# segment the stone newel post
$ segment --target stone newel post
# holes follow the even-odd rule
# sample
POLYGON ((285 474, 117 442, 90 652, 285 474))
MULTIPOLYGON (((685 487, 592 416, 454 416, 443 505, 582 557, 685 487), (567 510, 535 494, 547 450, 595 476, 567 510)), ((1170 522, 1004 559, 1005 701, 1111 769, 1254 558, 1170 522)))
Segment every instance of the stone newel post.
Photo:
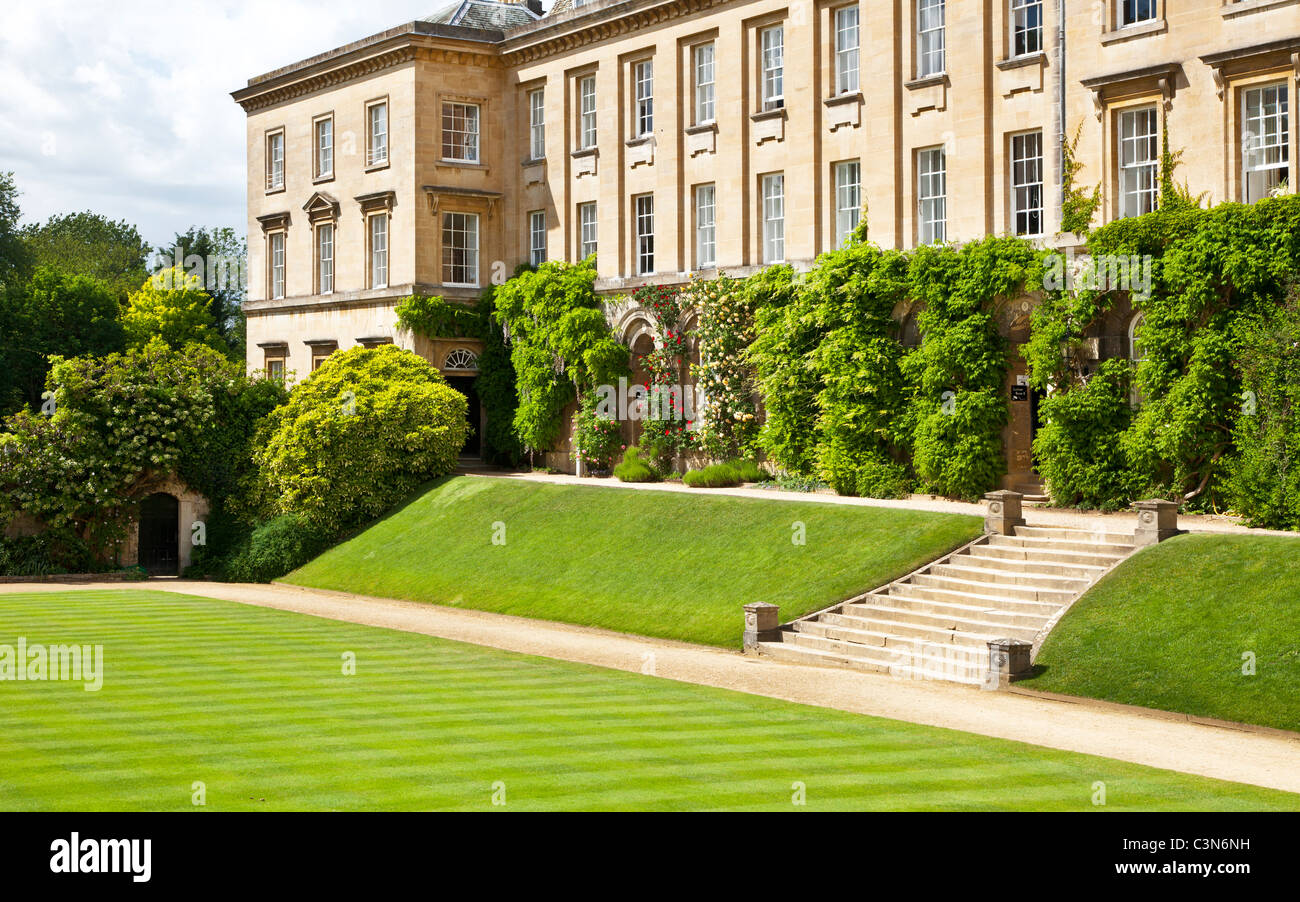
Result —
POLYGON ((762 602, 744 604, 745 626, 743 637, 743 647, 745 651, 757 650, 759 642, 782 642, 778 615, 779 606, 762 602))
POLYGON ((1004 688, 1014 681, 1028 675, 1031 669, 1031 643, 1012 639, 997 639, 987 641, 989 656, 988 669, 983 687, 989 689, 1004 688))
POLYGON ((1134 536, 1134 544, 1140 546, 1155 544, 1179 534, 1177 522, 1179 504, 1172 501, 1154 499, 1133 503, 1138 513, 1138 522, 1134 536))
POLYGON ((985 521, 985 532, 1004 535, 1013 535, 1016 527, 1026 525, 1022 513, 1022 494, 1014 491, 1006 490, 999 490, 985 494, 987 509, 985 521))

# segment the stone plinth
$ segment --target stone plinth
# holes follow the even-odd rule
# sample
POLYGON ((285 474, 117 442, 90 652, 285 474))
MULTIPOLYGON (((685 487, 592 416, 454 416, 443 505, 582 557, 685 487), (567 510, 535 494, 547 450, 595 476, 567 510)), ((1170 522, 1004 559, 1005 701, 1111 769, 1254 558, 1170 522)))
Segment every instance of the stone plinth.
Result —
POLYGON ((1153 499, 1134 503, 1134 507, 1138 513, 1138 522, 1134 536, 1135 545, 1144 546, 1158 543, 1179 534, 1178 523, 1178 504, 1172 501, 1153 499))
POLYGON ((1031 643, 1013 639, 988 640, 989 660, 984 686, 989 689, 1003 688, 1011 683, 1028 675, 1031 670, 1031 643))
POLYGON ((1026 525, 1022 513, 1022 494, 1011 490, 999 490, 985 494, 987 509, 985 521, 985 532, 1003 535, 1013 535, 1016 527, 1026 525))
POLYGON ((781 642, 781 633, 779 619, 779 606, 768 603, 759 602, 744 605, 745 619, 745 627, 743 637, 743 646, 746 651, 756 650, 759 642, 781 642))

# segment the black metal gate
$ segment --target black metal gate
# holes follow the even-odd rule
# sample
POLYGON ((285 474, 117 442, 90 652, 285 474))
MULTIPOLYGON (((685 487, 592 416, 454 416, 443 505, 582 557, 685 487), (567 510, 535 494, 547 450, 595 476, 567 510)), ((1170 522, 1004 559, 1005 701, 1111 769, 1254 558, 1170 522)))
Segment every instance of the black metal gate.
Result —
POLYGON ((139 548, 139 564, 153 575, 177 575, 179 565, 179 500, 173 496, 165 493, 156 493, 145 498, 140 504, 139 548))

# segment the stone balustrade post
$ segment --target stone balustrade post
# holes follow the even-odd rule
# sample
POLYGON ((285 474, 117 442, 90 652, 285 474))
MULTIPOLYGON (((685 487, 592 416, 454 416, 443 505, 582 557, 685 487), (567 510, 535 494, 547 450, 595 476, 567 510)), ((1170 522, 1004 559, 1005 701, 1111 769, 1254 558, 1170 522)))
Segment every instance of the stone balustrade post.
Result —
POLYGON ((1026 525, 1022 513, 1022 493, 1008 490, 999 490, 985 494, 987 509, 985 521, 985 532, 1003 535, 1013 535, 1016 527, 1026 525))
POLYGON ((1178 521, 1178 503, 1160 499, 1135 502, 1133 506, 1138 513, 1138 521, 1134 536, 1135 545, 1144 546, 1158 543, 1179 534, 1178 521))
POLYGON ((779 606, 763 602, 744 604, 745 627, 743 637, 743 647, 745 651, 756 651, 760 642, 782 642, 779 618, 779 606))

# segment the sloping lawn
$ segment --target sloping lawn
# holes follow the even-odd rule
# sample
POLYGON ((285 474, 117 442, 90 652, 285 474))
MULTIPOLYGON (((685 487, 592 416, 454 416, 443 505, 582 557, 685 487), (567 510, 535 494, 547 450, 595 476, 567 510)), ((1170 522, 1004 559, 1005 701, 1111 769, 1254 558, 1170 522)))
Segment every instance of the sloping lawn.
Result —
POLYGON ((1091 809, 1095 781, 1106 783, 1106 809, 1300 809, 1300 796, 955 732, 822 709, 227 602, 136 590, 3 596, 0 600, 0 643, 102 643, 106 671, 100 692, 88 692, 78 683, 0 681, 0 808, 7 810, 197 810, 195 792, 204 793, 202 810, 433 809, 500 810, 559 809, 791 809, 796 783, 803 784, 808 809, 1091 809), (342 673, 347 653, 355 655, 355 675, 342 673))
POLYGON ((1131 557, 1081 598, 1047 638, 1036 663, 1045 667, 1043 674, 1021 685, 1026 687, 1300 731, 1300 538, 1198 535, 1178 537, 1131 557), (1243 674, 1246 653, 1253 654, 1255 675, 1243 674))
POLYGON ((447 479, 371 528, 285 578, 298 585, 479 609, 719 646, 738 647, 743 629, 742 604, 761 601, 781 605, 781 620, 789 620, 883 584, 978 536, 983 526, 979 517, 726 496, 530 483, 506 479, 463 477, 447 479), (795 544, 797 524, 803 524, 805 544, 795 544))

